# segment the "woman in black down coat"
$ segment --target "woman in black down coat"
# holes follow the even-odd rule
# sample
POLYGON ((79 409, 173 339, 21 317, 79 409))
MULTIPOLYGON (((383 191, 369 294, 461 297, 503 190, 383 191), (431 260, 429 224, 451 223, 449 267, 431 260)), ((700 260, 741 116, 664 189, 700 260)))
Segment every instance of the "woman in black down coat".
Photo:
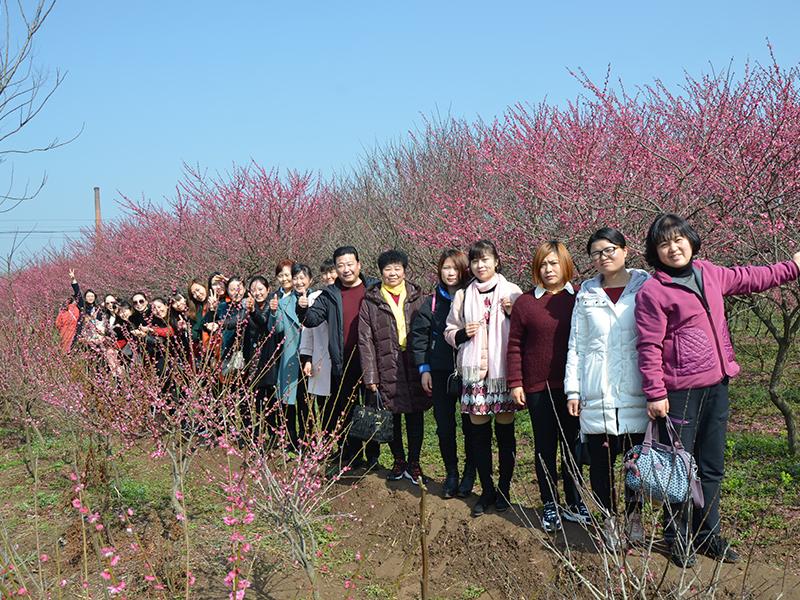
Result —
POLYGON ((472 449, 471 424, 467 414, 461 414, 461 427, 464 437, 466 458, 463 476, 459 484, 459 476, 456 435, 456 411, 460 412, 460 387, 456 395, 448 394, 448 379, 454 372, 454 350, 444 339, 444 332, 453 294, 463 287, 469 268, 467 256, 461 250, 449 249, 441 254, 437 266, 438 283, 432 295, 426 298, 412 326, 411 343, 415 363, 418 367, 423 388, 432 398, 441 455, 445 466, 446 478, 443 484, 443 498, 451 498, 457 494, 461 497, 467 497, 471 494, 476 474, 472 449))

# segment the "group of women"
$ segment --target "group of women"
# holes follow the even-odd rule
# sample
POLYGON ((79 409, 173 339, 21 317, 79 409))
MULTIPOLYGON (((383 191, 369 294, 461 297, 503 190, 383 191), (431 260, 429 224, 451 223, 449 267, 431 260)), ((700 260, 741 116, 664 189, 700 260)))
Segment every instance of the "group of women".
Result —
MULTIPOLYGON (((800 251, 789 261, 770 266, 724 268, 695 258, 701 247, 700 237, 686 220, 674 214, 662 214, 652 223, 645 241, 645 258, 654 273, 626 267, 629 250, 623 233, 605 226, 587 240, 586 251, 598 275, 579 286, 572 283, 574 268, 568 250, 556 240, 545 243, 534 252, 531 274, 535 287, 524 294, 500 274, 500 258, 493 244, 483 239, 470 247, 468 259, 470 278, 453 294, 440 259, 440 284, 431 303, 446 296, 452 298, 444 327, 429 328, 457 350, 456 365, 462 379, 460 399, 461 413, 469 415, 469 438, 482 492, 472 511, 475 517, 484 514, 493 503, 499 513, 508 509, 516 449, 514 412, 527 406, 534 429, 536 470, 543 506, 543 527, 550 532, 561 528, 561 518, 586 522, 592 520, 575 480, 581 473, 573 451, 578 433, 588 449, 593 500, 601 515, 605 543, 611 547, 646 541, 641 519, 641 500, 626 490, 624 527, 617 523, 614 477, 616 457, 642 440, 650 419, 659 419, 660 437, 666 438, 666 418, 675 425, 684 447, 693 451, 705 501, 702 507, 694 510, 691 500, 664 508, 664 531, 673 562, 684 569, 696 564, 696 550, 721 561, 736 562, 741 558, 721 535, 719 506, 728 413, 728 382, 738 371, 725 317, 724 296, 760 292, 799 278, 800 251), (496 488, 493 480, 491 419, 494 415, 499 465, 496 488), (563 502, 557 502, 558 449, 562 457, 563 502)), ((448 441, 454 429, 436 414, 443 457, 448 468, 445 495, 456 481, 448 441)), ((436 397, 447 388, 447 368, 422 378, 436 397)))
MULTIPOLYGON (((695 564, 695 550, 729 563, 740 558, 720 534, 719 502, 728 412, 728 379, 738 373, 724 313, 723 296, 758 292, 799 278, 800 252, 789 261, 770 266, 724 268, 696 258, 702 242, 690 223, 678 216, 664 213, 652 223, 645 241, 645 259, 655 272, 627 268, 628 248, 623 233, 605 226, 587 240, 586 251, 598 275, 579 285, 573 282, 574 265, 565 245, 549 240, 534 252, 531 270, 534 288, 526 292, 503 277, 499 253, 492 241, 478 240, 464 253, 453 248, 442 253, 437 266, 438 281, 431 295, 405 278, 409 258, 399 250, 386 251, 377 259, 382 279, 366 288, 359 315, 358 349, 369 403, 381 403, 394 414, 393 464, 387 479, 424 478, 420 465, 424 411, 433 406, 442 458, 445 466, 444 497, 469 497, 477 474, 482 491, 472 510, 476 518, 493 506, 498 513, 509 509, 516 453, 515 412, 527 408, 533 425, 536 473, 543 505, 543 526, 548 532, 561 529, 561 518, 588 524, 592 519, 582 492, 580 458, 574 451, 579 440, 588 451, 593 502, 600 515, 606 545, 644 542, 639 499, 626 491, 624 525, 617 522, 614 476, 616 457, 642 440, 650 419, 659 419, 662 436, 668 418, 697 462, 706 504, 694 511, 690 502, 666 507, 664 532, 675 563, 685 568, 695 564), (466 458, 463 474, 459 475, 456 414, 460 413, 466 458), (493 477, 492 420, 499 464, 497 483, 493 477), (404 418, 408 453, 401 439, 404 418)), ((262 276, 251 279, 248 295, 241 280, 212 274, 207 283, 193 279, 186 296, 151 300, 152 315, 145 318, 146 296, 134 294, 129 320, 146 337, 172 336, 187 331, 187 352, 198 356, 198 348, 219 342, 222 364, 234 349, 236 335, 214 335, 244 328, 244 363, 259 365, 250 381, 256 386, 273 387, 286 406, 300 404, 309 395, 328 396, 330 389, 297 388, 325 371, 324 360, 299 349, 304 328, 294 306, 313 284, 309 267, 285 261, 275 271, 281 287, 274 296, 262 276), (264 367, 283 343, 275 377, 264 367)), ((106 297, 103 310, 111 311, 116 299, 106 297)), ((81 310, 94 303, 86 293, 81 310)), ((124 319, 122 302, 116 314, 124 319)))
MULTIPOLYGON (((135 292, 128 302, 108 293, 101 302, 91 288, 82 292, 71 270, 73 294, 55 322, 61 332, 62 349, 68 353, 77 343, 101 353, 112 372, 118 373, 129 362, 146 361, 154 366, 163 383, 163 393, 180 394, 175 378, 183 369, 202 370, 219 373, 219 383, 234 386, 248 385, 254 392, 254 410, 268 421, 272 430, 277 429, 280 413, 287 424, 289 447, 294 450, 299 448, 308 416, 307 391, 300 373, 301 358, 310 363, 312 352, 301 355, 301 326, 294 311, 296 298, 307 291, 313 281, 310 266, 286 260, 277 265, 275 273, 279 288, 273 292, 267 279, 259 274, 246 283, 239 277, 227 277, 215 271, 206 279, 193 278, 185 294, 176 290, 167 298, 160 296, 149 298, 145 292, 135 292), (264 399, 281 398, 269 411, 264 399)), ((250 409, 240 411, 244 426, 255 428, 254 436, 269 434, 270 428, 260 428, 260 418, 254 419, 250 409)), ((329 283, 336 277, 331 260, 322 264, 323 282, 329 283)), ((321 383, 311 393, 327 395, 321 383)))

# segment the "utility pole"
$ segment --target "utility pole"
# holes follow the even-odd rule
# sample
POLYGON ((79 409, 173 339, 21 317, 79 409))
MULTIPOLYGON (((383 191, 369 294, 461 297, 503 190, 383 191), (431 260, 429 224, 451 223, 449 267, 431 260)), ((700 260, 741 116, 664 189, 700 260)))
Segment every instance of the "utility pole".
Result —
POLYGON ((95 214, 96 238, 96 243, 99 244, 101 239, 101 218, 100 195, 100 187, 94 187, 95 214))

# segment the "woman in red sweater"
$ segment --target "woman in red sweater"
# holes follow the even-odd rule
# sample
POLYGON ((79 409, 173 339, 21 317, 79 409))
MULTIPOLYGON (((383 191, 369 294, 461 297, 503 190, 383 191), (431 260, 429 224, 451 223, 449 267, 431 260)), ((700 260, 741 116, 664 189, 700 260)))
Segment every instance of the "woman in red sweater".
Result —
POLYGON ((535 464, 543 507, 543 528, 550 533, 561 528, 558 505, 555 500, 558 477, 557 454, 560 440, 562 458, 562 474, 565 504, 568 508, 562 515, 572 522, 590 522, 590 517, 573 480, 574 460, 572 453, 579 429, 579 419, 569 415, 564 390, 565 367, 567 358, 571 319, 577 289, 570 282, 574 274, 573 262, 567 248, 558 241, 549 241, 538 248, 533 259, 531 276, 536 287, 519 297, 512 310, 507 355, 508 383, 512 398, 517 405, 528 407, 533 428, 535 448, 535 464))

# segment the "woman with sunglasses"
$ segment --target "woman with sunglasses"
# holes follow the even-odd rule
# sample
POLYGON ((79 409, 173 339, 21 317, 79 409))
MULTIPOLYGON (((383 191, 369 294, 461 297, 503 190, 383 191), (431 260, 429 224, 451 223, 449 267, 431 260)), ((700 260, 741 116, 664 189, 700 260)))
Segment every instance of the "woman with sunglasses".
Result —
MULTIPOLYGON (((614 463, 618 455, 634 445, 642 442, 648 422, 646 401, 642 387, 642 379, 638 368, 637 333, 634 311, 637 293, 650 276, 645 270, 625 268, 628 251, 624 236, 616 229, 605 227, 596 231, 587 241, 586 251, 599 275, 583 284, 576 298, 571 323, 564 389, 569 414, 580 419, 581 437, 587 442, 591 459, 590 476, 592 490, 600 504, 604 519, 603 533, 605 544, 611 548, 620 548, 620 533, 617 529, 614 487, 614 463)), ((630 542, 644 542, 639 505, 632 496, 626 499, 626 534, 630 542)))

